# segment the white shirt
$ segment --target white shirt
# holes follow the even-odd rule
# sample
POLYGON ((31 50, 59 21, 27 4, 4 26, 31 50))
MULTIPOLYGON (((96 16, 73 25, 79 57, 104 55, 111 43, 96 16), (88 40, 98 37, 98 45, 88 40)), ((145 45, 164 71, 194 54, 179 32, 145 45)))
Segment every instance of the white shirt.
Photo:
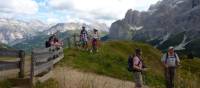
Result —
POLYGON ((176 67, 177 63, 176 65, 176 61, 178 64, 180 61, 180 60, 177 54, 176 54, 172 56, 168 56, 168 58, 166 58, 167 53, 166 55, 165 53, 161 59, 162 62, 166 64, 170 67, 176 67), (175 55, 176 55, 176 56, 175 57, 175 55), (167 59, 167 60, 166 61, 166 59, 167 59))
POLYGON ((99 36, 98 31, 97 33, 93 33, 93 35, 92 35, 94 39, 99 39, 99 36))

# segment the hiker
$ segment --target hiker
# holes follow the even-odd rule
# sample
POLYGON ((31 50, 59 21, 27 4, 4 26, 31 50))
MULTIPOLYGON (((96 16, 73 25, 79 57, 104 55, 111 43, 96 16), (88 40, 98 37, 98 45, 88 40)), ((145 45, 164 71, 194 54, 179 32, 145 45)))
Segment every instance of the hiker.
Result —
POLYGON ((53 46, 57 47, 55 48, 59 48, 63 45, 62 41, 61 41, 56 37, 56 33, 55 33, 49 37, 48 42, 47 40, 45 46, 46 44, 46 48, 53 46))
POLYGON ((168 52, 165 54, 163 56, 161 60, 165 69, 165 73, 166 83, 166 88, 174 88, 174 81, 175 75, 176 67, 180 65, 179 62, 180 64, 180 60, 178 56, 175 52, 173 47, 169 47, 168 52))
POLYGON ((47 41, 45 43, 45 47, 47 48, 51 47, 54 43, 53 41, 55 37, 55 34, 54 34, 52 35, 51 35, 47 41))
POLYGON ((61 41, 56 37, 55 36, 53 42, 55 43, 53 44, 57 49, 61 49, 60 48, 63 44, 63 42, 61 41))
POLYGON ((98 42, 100 39, 99 34, 97 29, 93 29, 92 40, 92 52, 98 52, 97 46, 98 42))
POLYGON ((86 28, 85 30, 85 26, 83 26, 80 34, 80 39, 82 46, 83 49, 87 50, 88 46, 88 34, 86 28))
POLYGON ((142 72, 145 72, 147 70, 145 66, 144 68, 144 65, 143 60, 141 54, 142 56, 142 52, 141 49, 135 49, 135 55, 131 56, 129 56, 129 62, 128 60, 129 64, 129 65, 133 65, 131 66, 129 66, 129 71, 132 72, 133 72, 134 76, 135 84, 135 88, 142 88, 143 86, 143 81, 142 72))

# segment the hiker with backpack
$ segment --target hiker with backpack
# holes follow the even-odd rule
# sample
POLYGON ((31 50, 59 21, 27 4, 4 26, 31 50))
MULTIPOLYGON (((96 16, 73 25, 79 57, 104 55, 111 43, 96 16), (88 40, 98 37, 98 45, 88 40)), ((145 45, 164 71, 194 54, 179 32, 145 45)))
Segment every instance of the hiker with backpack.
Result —
POLYGON ((47 48, 51 47, 54 43, 54 39, 56 35, 54 34, 52 35, 51 35, 47 41, 45 43, 46 48, 47 48))
POLYGON ((88 48, 88 39, 89 39, 87 31, 85 28, 85 26, 83 26, 81 31, 80 34, 80 39, 82 46, 83 49, 87 50, 88 48))
POLYGON ((143 81, 142 72, 145 72, 147 70, 145 66, 144 65, 142 57, 142 53, 141 49, 136 49, 135 51, 135 55, 131 56, 129 56, 128 61, 128 71, 133 72, 135 83, 135 88, 142 88, 143 86, 143 81))
POLYGON ((173 47, 169 47, 168 52, 165 54, 163 56, 161 60, 165 69, 165 73, 166 83, 166 88, 174 88, 174 84, 175 72, 178 65, 179 67, 180 60, 177 54, 177 52, 176 54, 173 47))
POLYGON ((57 47, 55 48, 60 48, 63 44, 63 42, 59 40, 56 36, 56 33, 58 32, 55 33, 49 37, 48 42, 47 40, 45 44, 46 48, 53 46, 57 47))

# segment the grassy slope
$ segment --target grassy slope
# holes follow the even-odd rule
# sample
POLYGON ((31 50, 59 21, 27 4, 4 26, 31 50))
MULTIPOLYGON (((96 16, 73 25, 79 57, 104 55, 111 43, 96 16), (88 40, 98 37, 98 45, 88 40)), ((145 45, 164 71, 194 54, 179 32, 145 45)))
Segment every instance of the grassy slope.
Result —
POLYGON ((156 70, 151 70, 146 74, 149 76, 146 76, 147 84, 152 85, 158 85, 163 84, 164 80, 162 79, 165 78, 161 75, 156 75, 158 74, 162 74, 161 66, 160 62, 160 58, 161 52, 156 49, 155 49, 148 45, 140 43, 136 43, 124 41, 122 42, 111 41, 103 44, 101 48, 97 54, 92 54, 87 52, 83 52, 77 49, 65 49, 65 59, 63 59, 60 63, 60 65, 64 66, 67 65, 77 68, 81 69, 83 71, 87 71, 105 75, 121 79, 126 80, 133 80, 132 73, 128 72, 127 69, 127 56, 131 54, 135 48, 141 48, 143 51, 145 62, 149 68, 156 68, 156 70))
MULTIPOLYGON (((140 43, 123 41, 119 42, 120 41, 111 41, 104 43, 101 48, 97 54, 92 54, 88 52, 84 52, 77 49, 65 49, 65 57, 59 64, 59 65, 64 66, 71 66, 80 70, 88 72, 93 72, 101 75, 105 75, 124 80, 128 80, 133 81, 132 73, 128 72, 127 69, 127 56, 131 54, 135 48, 141 48, 143 51, 143 57, 145 61, 145 64, 150 68, 152 68, 146 73, 145 74, 145 81, 147 85, 152 86, 158 88, 163 88, 165 83, 163 73, 163 69, 160 62, 160 58, 162 53, 158 50, 148 45, 140 43)), ((180 88, 187 88, 192 86, 192 88, 197 88, 195 87, 200 85, 198 84, 199 78, 199 73, 200 67, 198 66, 200 62, 199 60, 182 60, 182 65, 183 66, 178 69, 178 79, 176 83, 177 85, 182 86, 185 86, 180 88), (190 74, 193 73, 195 74, 190 74)))

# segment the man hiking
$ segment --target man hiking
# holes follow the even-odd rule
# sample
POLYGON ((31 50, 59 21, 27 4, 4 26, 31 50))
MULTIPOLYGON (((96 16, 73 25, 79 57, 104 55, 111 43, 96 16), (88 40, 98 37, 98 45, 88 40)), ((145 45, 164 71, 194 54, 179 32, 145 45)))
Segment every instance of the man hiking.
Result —
POLYGON ((166 83, 166 88, 174 88, 174 79, 176 67, 179 65, 180 61, 179 57, 178 56, 175 52, 173 47, 169 47, 168 52, 165 54, 163 56, 161 60, 165 69, 165 73, 166 83))
POLYGON ((83 26, 80 34, 80 39, 82 46, 83 49, 87 50, 88 46, 88 34, 86 28, 85 30, 85 26, 83 26))
POLYGON ((135 88, 142 88, 143 86, 143 81, 142 72, 146 71, 148 69, 144 68, 144 64, 142 58, 142 53, 141 49, 136 49, 135 51, 135 55, 133 57, 133 63, 132 61, 133 65, 133 70, 132 71, 134 75, 135 84, 135 88))

